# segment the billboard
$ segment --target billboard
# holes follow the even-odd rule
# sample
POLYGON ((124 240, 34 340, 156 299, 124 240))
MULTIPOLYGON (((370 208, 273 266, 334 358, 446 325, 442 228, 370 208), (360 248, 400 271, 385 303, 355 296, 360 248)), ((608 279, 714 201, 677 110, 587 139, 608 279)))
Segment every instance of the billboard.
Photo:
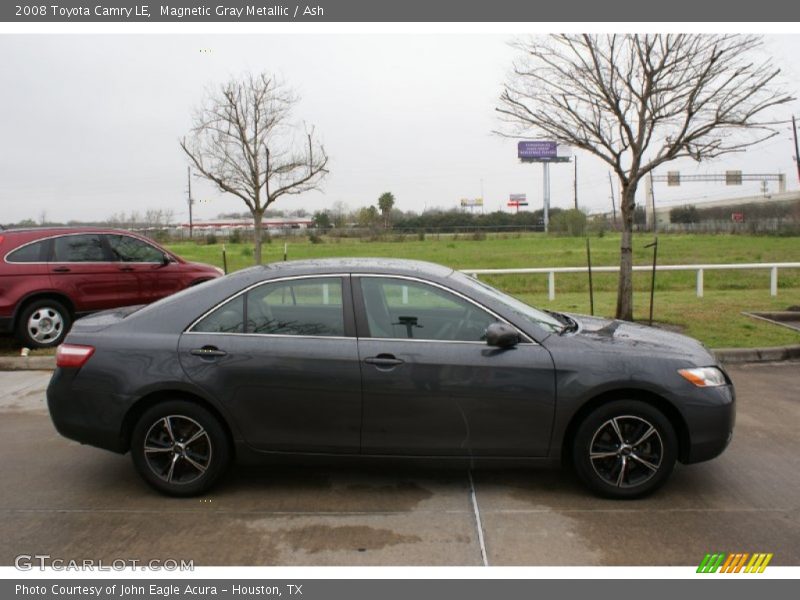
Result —
POLYGON ((520 141, 518 144, 518 158, 522 159, 545 160, 557 158, 557 143, 554 141, 520 141))
POLYGON ((571 155, 571 147, 560 145, 555 141, 520 141, 518 144, 518 158, 524 162, 569 162, 571 155))
POLYGON ((509 194, 509 200, 507 204, 508 207, 517 208, 517 210, 522 206, 528 206, 526 194, 522 193, 515 194, 509 194))
POLYGON ((467 199, 469 198, 461 198, 460 203, 461 207, 483 207, 483 199, 481 198, 467 199))

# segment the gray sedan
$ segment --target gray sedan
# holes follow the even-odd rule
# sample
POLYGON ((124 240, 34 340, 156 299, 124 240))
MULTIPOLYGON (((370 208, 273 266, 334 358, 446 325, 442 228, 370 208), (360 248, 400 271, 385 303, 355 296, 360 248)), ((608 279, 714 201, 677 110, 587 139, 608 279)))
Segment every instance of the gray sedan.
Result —
POLYGON ((734 387, 714 357, 695 339, 626 322, 539 310, 452 269, 429 263, 388 259, 334 259, 279 263, 251 268, 192 288, 145 307, 121 308, 77 321, 57 353, 57 367, 47 392, 54 426, 66 437, 116 452, 130 452, 136 469, 151 486, 170 495, 202 494, 219 480, 231 461, 264 462, 292 458, 306 461, 402 459, 474 466, 571 464, 587 487, 607 497, 634 498, 651 492, 666 481, 676 461, 692 463, 714 458, 728 446, 734 423, 734 387))

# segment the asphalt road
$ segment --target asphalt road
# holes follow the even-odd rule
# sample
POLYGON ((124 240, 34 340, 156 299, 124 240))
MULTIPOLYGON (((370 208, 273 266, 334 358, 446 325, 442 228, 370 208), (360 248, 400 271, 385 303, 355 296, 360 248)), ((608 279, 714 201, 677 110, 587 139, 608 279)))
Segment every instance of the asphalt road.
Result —
POLYGON ((484 565, 477 523, 481 517, 486 563, 493 565, 697 565, 706 552, 773 552, 773 565, 800 565, 800 362, 738 366, 730 369, 739 395, 737 425, 731 446, 720 458, 700 465, 678 466, 667 486, 650 498, 626 502, 602 500, 587 494, 569 472, 516 470, 469 472, 461 470, 298 468, 237 468, 209 497, 173 500, 154 493, 140 481, 127 458, 64 440, 53 430, 43 402, 49 373, 0 372, 0 456, 3 460, 0 493, 0 564, 12 565, 17 554, 46 554, 67 560, 100 559, 192 559, 199 565, 484 565))

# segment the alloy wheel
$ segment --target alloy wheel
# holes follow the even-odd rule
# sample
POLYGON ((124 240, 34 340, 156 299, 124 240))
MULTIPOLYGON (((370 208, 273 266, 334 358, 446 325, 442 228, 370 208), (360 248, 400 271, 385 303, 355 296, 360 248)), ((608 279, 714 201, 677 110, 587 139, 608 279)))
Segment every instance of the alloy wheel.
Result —
POLYGON ((188 484, 196 481, 204 475, 210 466, 212 458, 212 445, 210 436, 204 428, 195 420, 183 415, 167 415, 154 422, 148 430, 144 438, 144 455, 147 465, 158 478, 169 484, 188 484))
POLYGON ((606 483, 619 488, 631 488, 643 485, 655 476, 658 472, 664 456, 664 445, 660 434, 654 425, 642 417, 630 415, 615 416, 604 422, 594 433, 589 448, 589 460, 596 474, 606 483))

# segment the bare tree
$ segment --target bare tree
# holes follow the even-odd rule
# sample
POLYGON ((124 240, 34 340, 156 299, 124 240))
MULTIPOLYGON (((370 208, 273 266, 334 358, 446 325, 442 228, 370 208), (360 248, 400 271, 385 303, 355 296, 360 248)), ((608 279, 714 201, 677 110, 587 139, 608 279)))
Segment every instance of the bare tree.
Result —
POLYGON ((519 136, 534 134, 590 152, 610 165, 621 183, 622 231, 616 317, 629 320, 633 319, 632 269, 632 244, 636 190, 643 177, 665 162, 686 157, 699 161, 742 150, 777 134, 772 108, 793 100, 776 82, 780 71, 766 58, 757 60, 755 51, 762 45, 761 37, 746 35, 567 35, 521 41, 515 44, 524 57, 516 62, 500 99, 499 114, 512 128, 502 134, 519 136))
POLYGON ((180 145, 202 176, 215 183, 220 190, 238 196, 247 206, 253 218, 255 229, 255 263, 262 263, 262 220, 265 210, 281 196, 298 194, 319 188, 322 179, 327 173, 328 156, 311 129, 306 129, 302 141, 295 140, 296 125, 291 122, 292 110, 300 98, 290 89, 267 72, 226 83, 209 93, 206 103, 195 112, 192 128, 188 137, 181 140, 180 145))
POLYGON ((150 208, 145 211, 143 219, 143 224, 146 229, 151 229, 155 228, 160 227, 163 219, 163 211, 160 209, 156 209, 150 208))

